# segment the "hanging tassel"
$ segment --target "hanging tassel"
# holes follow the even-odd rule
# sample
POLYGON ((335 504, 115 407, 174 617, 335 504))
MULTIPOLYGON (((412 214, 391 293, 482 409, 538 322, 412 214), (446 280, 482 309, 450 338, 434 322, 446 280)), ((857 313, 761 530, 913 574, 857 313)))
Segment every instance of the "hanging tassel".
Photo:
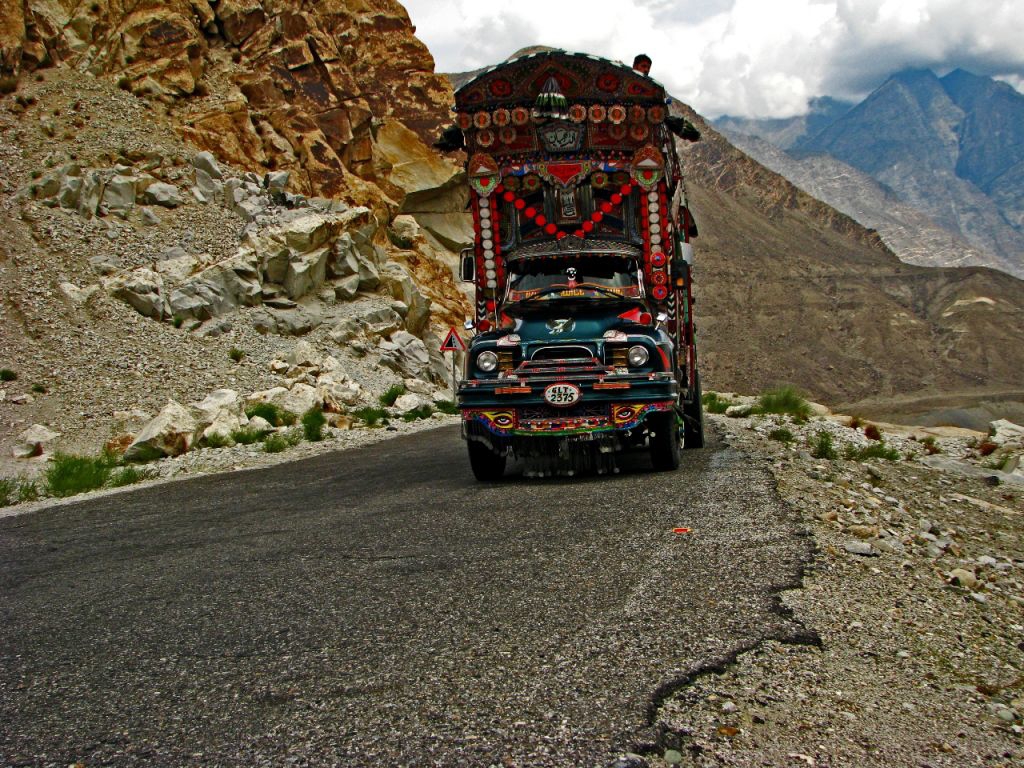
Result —
POLYGON ((552 75, 547 80, 537 97, 533 112, 534 116, 539 118, 560 119, 567 119, 568 105, 567 99, 561 91, 558 82, 552 75))

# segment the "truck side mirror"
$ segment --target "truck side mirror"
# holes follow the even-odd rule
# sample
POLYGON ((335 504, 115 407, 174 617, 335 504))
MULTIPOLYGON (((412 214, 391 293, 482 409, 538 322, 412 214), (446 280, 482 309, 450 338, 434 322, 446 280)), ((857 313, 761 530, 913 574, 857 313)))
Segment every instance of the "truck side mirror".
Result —
POLYGON ((474 248, 466 248, 461 251, 460 276, 461 280, 465 282, 475 282, 475 259, 474 248))

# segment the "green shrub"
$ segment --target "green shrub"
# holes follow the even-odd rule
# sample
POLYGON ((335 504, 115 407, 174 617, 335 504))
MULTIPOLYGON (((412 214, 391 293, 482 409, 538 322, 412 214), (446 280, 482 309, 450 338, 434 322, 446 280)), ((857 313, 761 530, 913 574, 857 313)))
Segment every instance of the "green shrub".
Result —
POLYGON ((319 406, 313 406, 303 414, 301 421, 303 432, 305 439, 311 442, 321 441, 323 438, 323 429, 326 424, 326 418, 319 406))
POLYGON ((128 466, 122 468, 113 474, 109 482, 110 487, 122 487, 134 484, 153 477, 154 473, 145 469, 140 469, 132 466, 128 466))
POLYGON ((808 401, 792 387, 781 387, 765 392, 760 396, 753 412, 761 414, 787 414, 801 420, 807 420, 812 412, 808 401))
POLYGON ((246 416, 251 419, 255 416, 259 416, 264 419, 273 426, 290 426, 296 423, 297 417, 294 413, 278 406, 272 403, 259 403, 246 409, 246 416))
POLYGON ((4 368, 0 370, 0 381, 7 382, 13 381, 18 378, 18 374, 14 371, 10 369, 4 368))
POLYGON ((15 493, 17 482, 12 478, 0 478, 0 507, 7 506, 14 503, 15 493))
POLYGON ((175 315, 172 319, 172 323, 175 328, 181 328, 185 319, 179 315, 175 315))
POLYGON ((900 454, 896 449, 886 445, 883 441, 878 441, 861 448, 851 444, 847 444, 844 449, 844 459, 855 461, 865 461, 871 459, 882 459, 892 461, 896 461, 900 459, 900 454))
POLYGON ((264 451, 268 453, 277 453, 285 451, 289 446, 289 441, 283 435, 275 433, 268 436, 263 442, 264 451))
POLYGON ((429 418, 433 413, 433 408, 428 404, 424 404, 403 414, 402 417, 403 421, 410 422, 417 420, 429 418))
POLYGON ((733 403, 729 400, 721 397, 715 392, 708 392, 703 394, 702 401, 704 408, 707 412, 714 414, 724 414, 726 410, 733 403))
POLYGON ((234 443, 242 445, 249 445, 254 444, 263 440, 265 436, 263 432, 254 429, 246 428, 239 428, 231 432, 230 438, 234 443))
POLYGON ((794 440, 794 436, 792 432, 785 428, 777 428, 772 430, 768 433, 768 437, 773 440, 789 444, 794 440))
POLYGON ((117 460, 109 454, 104 454, 98 457, 81 456, 56 452, 53 457, 44 474, 47 491, 54 496, 65 497, 97 489, 103 487, 110 477, 112 469, 117 460))
POLYGON ((827 431, 821 429, 810 443, 811 453, 814 458, 832 460, 837 458, 837 454, 833 444, 832 437, 827 431))
POLYGON ((371 427, 387 424, 387 411, 382 408, 378 408, 367 406, 354 411, 352 415, 363 421, 367 426, 371 427))
POLYGON ((444 400, 435 402, 435 406, 438 411, 445 414, 452 415, 459 414, 460 410, 457 404, 451 401, 444 400))
MULTIPOLYGON (((927 454, 932 455, 943 452, 937 444, 935 436, 927 436, 921 440, 921 443, 924 447, 927 454)), ((982 452, 981 455, 984 456, 989 455, 995 448, 986 452, 982 452)), ((987 444, 983 442, 982 446, 987 446, 987 444)))
POLYGON ((387 407, 393 406, 397 399, 406 393, 406 387, 402 384, 390 386, 379 398, 379 401, 382 406, 387 407))
POLYGON ((27 479, 21 479, 18 483, 17 490, 19 502, 28 502, 38 500, 40 496, 40 491, 35 481, 27 479))
POLYGON ((35 383, 30 388, 32 393, 39 394, 45 394, 49 391, 46 386, 40 383, 35 383))
POLYGON ((871 440, 880 441, 882 438, 879 428, 873 424, 867 424, 864 428, 863 432, 866 437, 871 440))
POLYGON ((243 358, 245 356, 245 352, 242 350, 234 347, 230 349, 228 354, 230 359, 236 363, 240 362, 243 358))
POLYGON ((216 432, 208 435, 203 438, 203 444, 209 448, 221 448, 231 446, 234 442, 230 435, 226 435, 216 432))

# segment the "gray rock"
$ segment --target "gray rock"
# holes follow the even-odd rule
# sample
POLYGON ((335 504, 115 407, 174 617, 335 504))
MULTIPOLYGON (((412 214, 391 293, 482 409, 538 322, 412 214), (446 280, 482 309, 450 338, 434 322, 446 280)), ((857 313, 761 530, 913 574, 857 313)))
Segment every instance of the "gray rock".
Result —
POLYGON ((380 363, 404 377, 419 378, 425 378, 428 372, 430 364, 430 356, 425 344, 418 338, 406 331, 401 330, 395 332, 388 341, 383 340, 379 343, 380 363))
POLYGON ((855 540, 846 542, 843 545, 846 552, 854 555, 871 557, 879 555, 875 551, 871 543, 866 541, 855 540))
POLYGON ((729 417, 740 418, 749 416, 753 409, 753 404, 738 404, 729 406, 725 411, 725 415, 729 417))
POLYGON ((203 151, 196 154, 192 159, 192 164, 196 169, 204 172, 212 179, 223 179, 223 174, 216 159, 213 154, 207 151, 203 151))
POLYGON ((164 283, 161 275, 147 268, 138 268, 127 274, 114 277, 105 282, 105 287, 112 296, 127 303, 142 315, 160 320, 168 316, 170 312, 163 294, 164 283))
POLYGON ((285 191, 290 179, 290 172, 286 171, 276 171, 265 174, 264 179, 264 187, 271 193, 282 193, 285 191))
POLYGON ((146 203, 174 209, 183 203, 178 188, 174 185, 161 182, 156 182, 148 186, 144 193, 143 198, 146 203))
POLYGON ((16 444, 12 450, 12 455, 16 458, 30 458, 42 455, 45 451, 48 445, 58 438, 61 433, 54 431, 43 425, 34 424, 18 435, 16 444))
POLYGON ((358 274, 354 274, 338 280, 334 283, 334 295, 337 300, 347 301, 355 298, 358 293, 360 278, 358 274))
POLYGON ((231 258, 207 268, 194 276, 170 294, 169 303, 174 314, 204 320, 230 312, 239 306, 252 306, 262 302, 262 288, 255 255, 244 251, 231 258))
POLYGON ((57 202, 62 208, 75 209, 78 207, 83 186, 83 182, 81 178, 76 176, 67 176, 62 179, 57 195, 57 202))
POLYGON ((321 248, 310 252, 296 253, 291 255, 283 283, 285 290, 290 298, 299 299, 318 290, 323 284, 326 277, 326 267, 329 248, 321 248))
POLYGON ((158 215, 149 208, 143 206, 140 210, 141 217, 144 224, 151 226, 158 225, 161 221, 158 215))
POLYGON ((125 459, 132 461, 147 461, 166 456, 176 456, 186 452, 193 446, 197 425, 190 411, 180 404, 171 400, 158 415, 143 428, 126 450, 125 459))
POLYGON ((216 180, 206 171, 201 168, 195 168, 195 186, 207 201, 223 199, 223 184, 216 180))
POLYGON ((139 181, 137 177, 116 175, 107 182, 104 188, 101 201, 102 206, 110 212, 126 212, 134 207, 136 199, 136 186, 139 181))

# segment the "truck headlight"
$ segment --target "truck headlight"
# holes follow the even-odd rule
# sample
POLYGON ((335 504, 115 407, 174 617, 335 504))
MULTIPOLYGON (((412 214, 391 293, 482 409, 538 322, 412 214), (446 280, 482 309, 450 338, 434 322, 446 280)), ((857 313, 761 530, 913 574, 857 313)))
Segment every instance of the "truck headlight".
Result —
POLYGON ((479 354, 476 360, 476 365, 479 370, 485 373, 493 372, 498 367, 498 356, 493 352, 488 350, 479 354))
POLYGON ((635 367, 639 367, 645 365, 649 359, 649 353, 645 346, 637 345, 631 347, 628 351, 627 359, 630 366, 635 367))

